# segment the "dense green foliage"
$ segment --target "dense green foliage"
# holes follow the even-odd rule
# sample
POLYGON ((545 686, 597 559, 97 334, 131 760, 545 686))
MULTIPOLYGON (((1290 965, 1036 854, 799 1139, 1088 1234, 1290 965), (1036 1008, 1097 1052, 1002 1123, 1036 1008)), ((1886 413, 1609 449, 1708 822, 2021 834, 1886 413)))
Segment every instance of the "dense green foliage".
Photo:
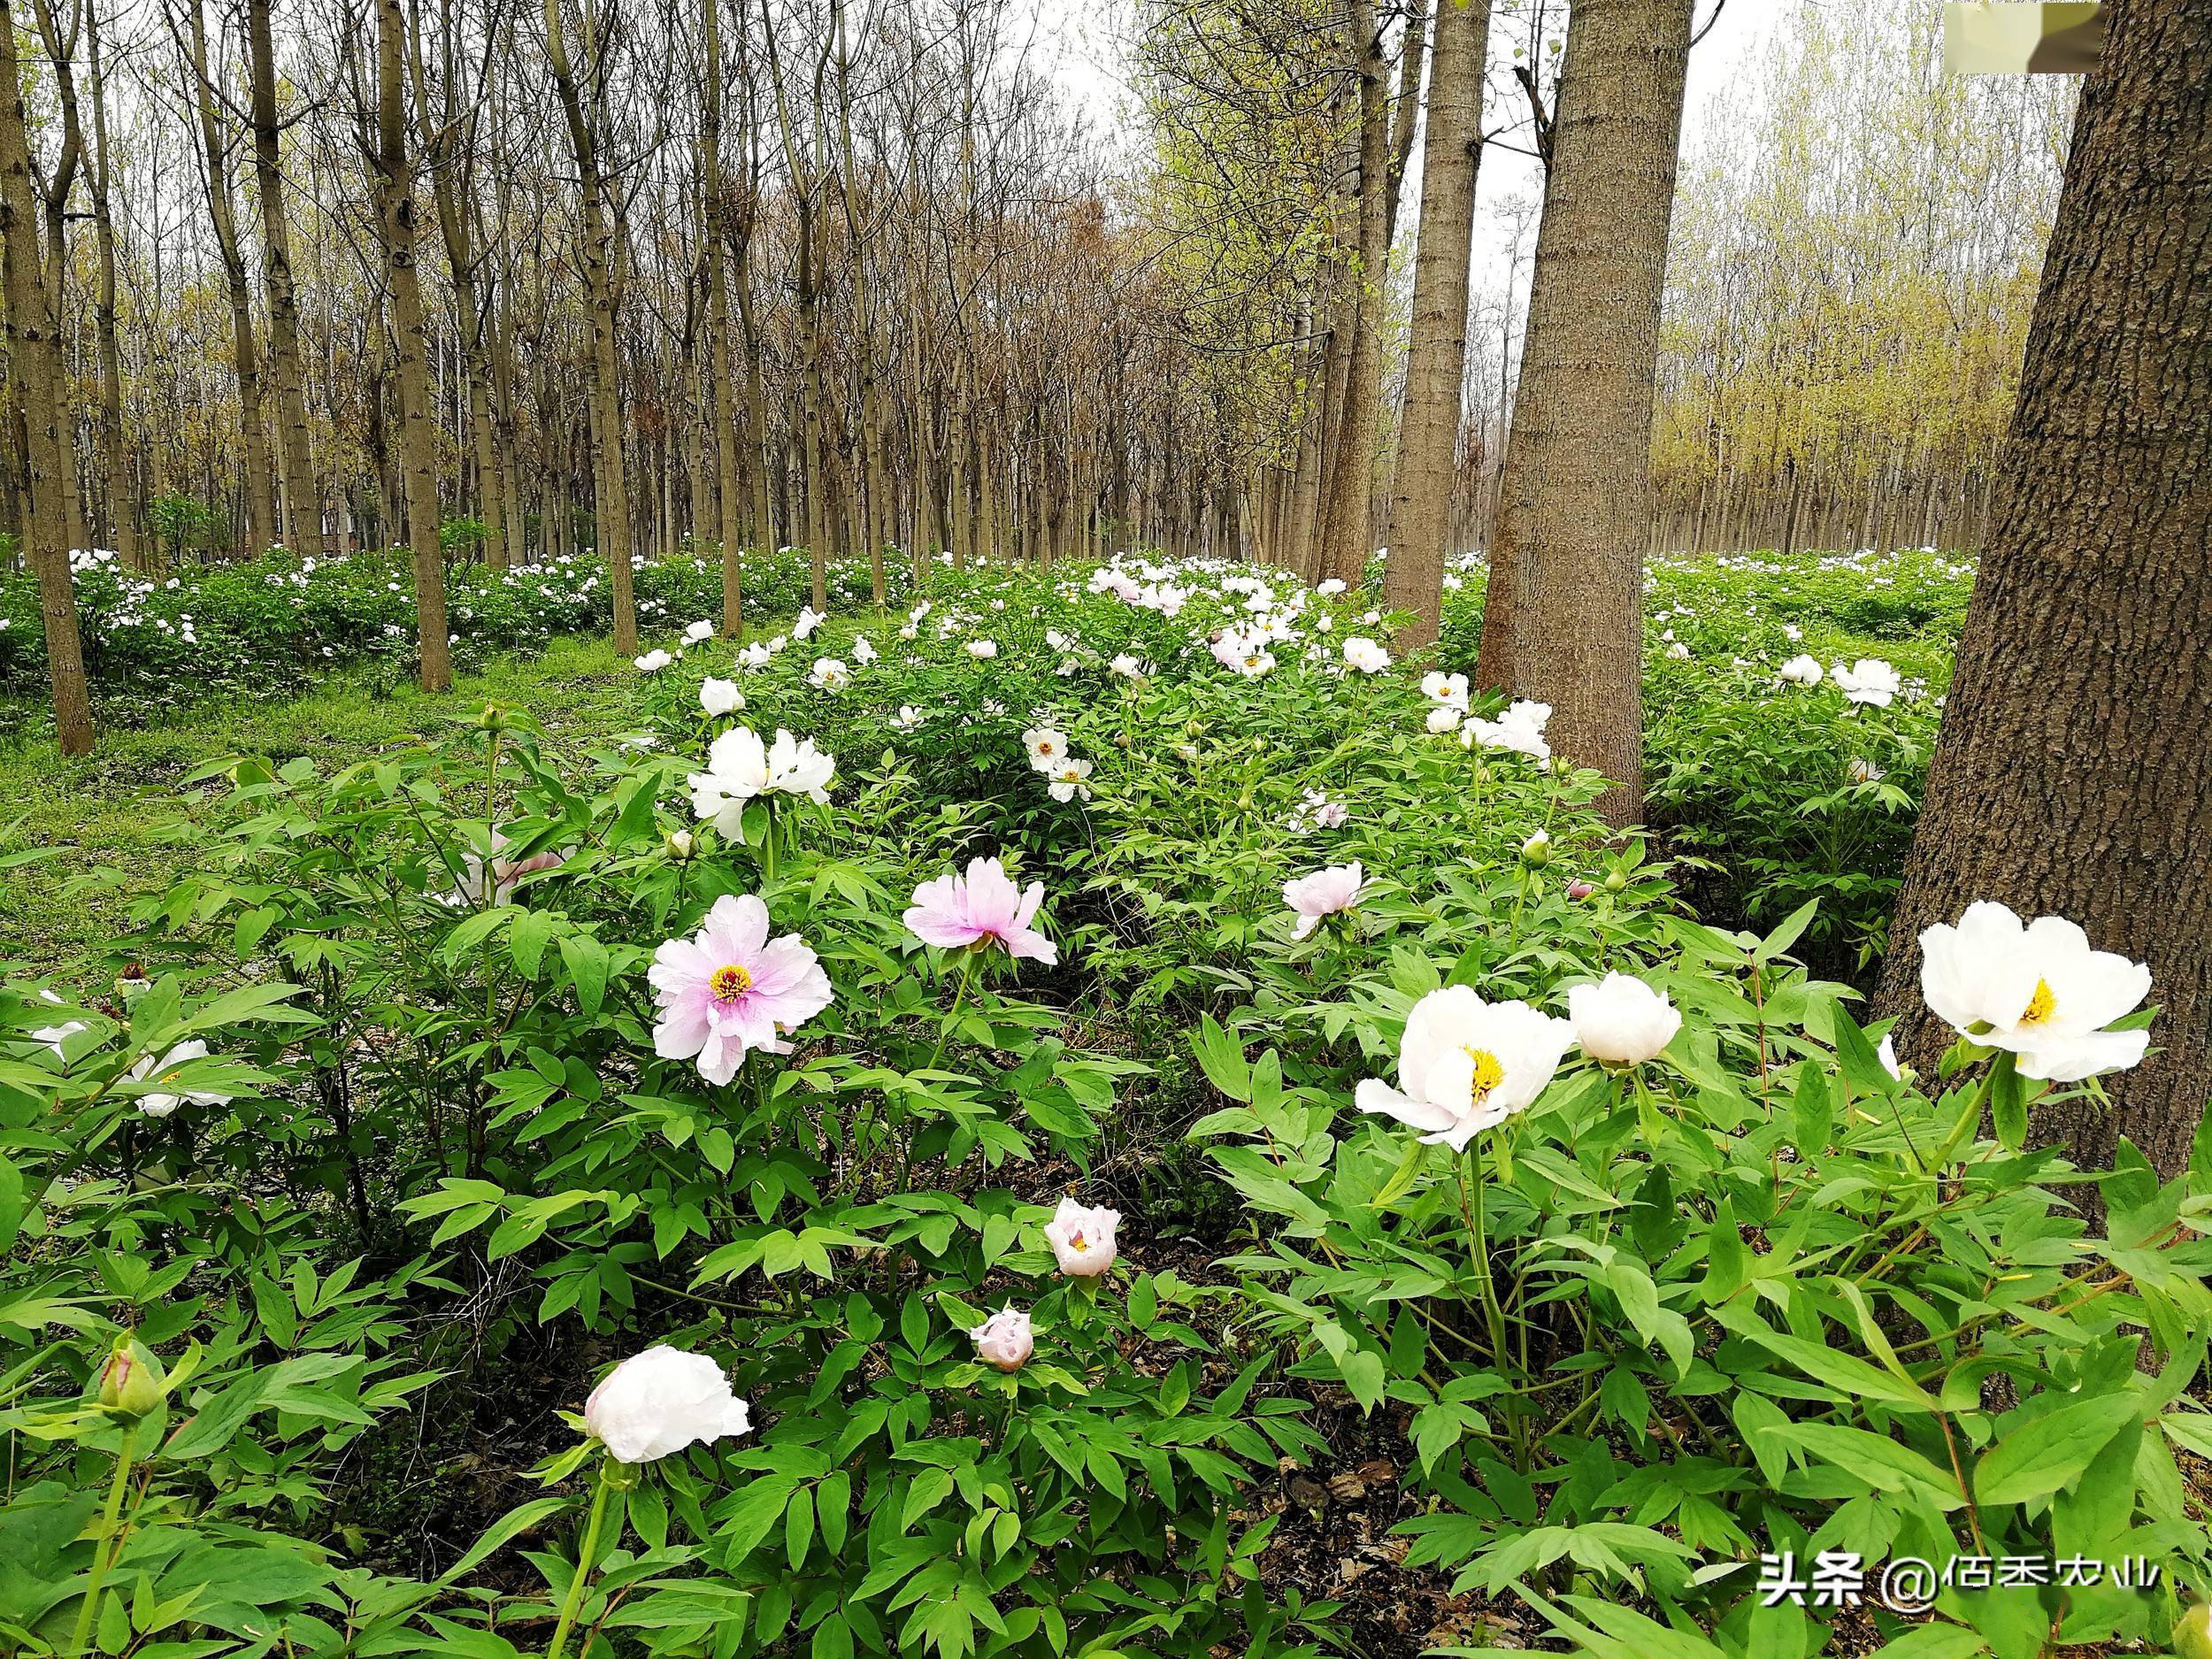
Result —
MULTIPOLYGON (((744 649, 716 640, 640 676, 633 718, 577 752, 500 706, 438 738, 336 764, 211 755, 183 784, 204 805, 92 983, 27 973, 0 993, 0 1352, 12 1479, 0 1627, 26 1649, 214 1653, 294 1651, 849 1655, 1311 1654, 1342 1638, 1337 1610, 1270 1572, 1278 1466, 1326 1462, 1316 1406, 1340 1393, 1402 1449, 1409 1565, 1531 1610, 1556 1642, 1604 1655, 2036 1655, 2070 1644, 2163 1637, 2174 1587, 1942 1591, 1930 1627, 1759 1601, 1763 1552, 2146 1557, 2199 1578, 2212 1564, 2176 1452, 2212 1452, 2191 1387, 2203 1365, 2212 1156, 2163 1187, 2127 1148, 2116 1171, 2079 1172, 2027 1141, 2032 1111, 2069 1093, 1963 1040, 1936 1079, 1893 1074, 1851 992, 1803 961, 1848 870, 1796 872, 1791 912, 1751 933, 1694 920, 1685 894, 1705 872, 1586 814, 1597 780, 1453 731, 1490 712, 1363 649, 1363 601, 1310 596, 1272 572, 1189 566, 1082 577, 945 572, 911 615, 844 616, 744 649), (1448 986, 1552 1013, 1607 972, 1663 990, 1681 1024, 1641 1065, 1571 1053, 1527 1103, 1454 1150, 1363 1104, 1373 1079, 1416 1092, 1414 1009, 1448 986), (649 970, 730 901, 751 898, 818 959, 829 996, 716 1082, 661 1023, 649 970), (660 1341, 710 1357, 749 1409, 752 1432, 631 1464, 565 1426, 607 1364, 660 1341), (923 884, 993 856, 1041 894, 1055 962, 921 942, 923 884), (499 1498, 417 1532, 385 1475, 416 1440, 444 1468, 500 1448, 499 1498), (1111 1271, 1073 1277, 1046 1226, 1065 1193, 1125 1212, 1111 1271), (1007 1305, 1033 1320, 1034 1357, 995 1370, 968 1333, 1007 1305), (1284 883, 1357 861, 1344 902, 1302 917, 1284 883), (2066 1202, 2093 1180, 2109 1210, 2101 1236, 2066 1202), (739 725, 776 741, 751 792, 739 725)), ((1769 733, 1717 757, 1778 802, 1835 790, 1788 768, 1862 753, 1903 772, 1933 715, 1908 685, 1886 704, 1775 678, 1796 648, 1854 649, 1823 603, 1752 615, 1752 572, 1657 572, 1654 725, 1689 752, 1701 705, 1769 733)), ((1897 601, 1899 663, 1919 672, 1945 589, 1933 579, 1897 601)))

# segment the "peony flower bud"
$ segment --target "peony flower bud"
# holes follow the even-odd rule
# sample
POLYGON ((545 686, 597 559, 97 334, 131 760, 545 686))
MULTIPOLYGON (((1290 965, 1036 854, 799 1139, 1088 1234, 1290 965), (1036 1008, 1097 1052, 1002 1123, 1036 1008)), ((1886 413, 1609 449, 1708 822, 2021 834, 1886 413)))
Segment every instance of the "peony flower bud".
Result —
POLYGON ((664 839, 664 849, 669 857, 679 862, 690 859, 695 855, 695 844, 692 831, 680 828, 668 833, 664 839))
POLYGON ((118 1337, 100 1376, 99 1402, 103 1408, 118 1416, 137 1419, 158 1407, 164 1395, 164 1371, 157 1358, 127 1331, 118 1337))
POLYGON ((1094 1279, 1105 1274, 1118 1256, 1116 1233, 1121 1214, 1116 1210, 1082 1206, 1065 1195, 1060 1201, 1053 1218, 1044 1228, 1044 1234, 1055 1255, 1061 1273, 1071 1278, 1094 1279))
POLYGON ((1681 1018, 1664 995, 1632 976, 1613 972, 1598 984, 1577 986, 1569 992, 1569 1010, 1578 1042, 1586 1055, 1606 1065, 1639 1066, 1661 1053, 1680 1028, 1681 1018))
POLYGON ((618 1364, 593 1391, 583 1411, 588 1428, 618 1463, 649 1463, 690 1447, 750 1432, 747 1405, 735 1399, 722 1368, 710 1358, 657 1344, 618 1364))
POLYGON ((1540 829, 1523 843, 1520 852, 1521 860, 1529 867, 1540 869, 1549 864, 1551 855, 1550 839, 1547 831, 1540 829))
POLYGON ((1615 870, 1608 873, 1603 885, 1608 891, 1617 894, 1624 891, 1628 883, 1625 876, 1620 870, 1615 870))
POLYGON ((1568 899, 1578 902, 1587 899, 1597 890, 1591 883, 1578 878, 1568 882, 1565 891, 1568 899))
POLYGON ((1002 1371, 1011 1372, 1023 1367, 1033 1351, 1033 1337, 1029 1313, 1013 1309, 1009 1305, 968 1333, 976 1346, 978 1357, 1002 1371))
POLYGON ((2184 1610, 2173 1629, 2171 1642, 2177 1659, 2212 1659, 2212 1602, 2200 1601, 2184 1610))

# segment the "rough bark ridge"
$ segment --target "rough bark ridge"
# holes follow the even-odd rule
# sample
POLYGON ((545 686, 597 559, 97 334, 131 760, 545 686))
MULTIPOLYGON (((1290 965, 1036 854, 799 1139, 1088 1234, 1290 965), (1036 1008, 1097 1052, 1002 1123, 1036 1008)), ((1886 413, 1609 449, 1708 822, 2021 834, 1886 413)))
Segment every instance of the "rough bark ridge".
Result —
POLYGON ((1384 588, 1387 610, 1413 611, 1416 621, 1395 638, 1401 649, 1418 649, 1434 642, 1440 625, 1441 582, 1449 526, 1462 407, 1474 203, 1481 142, 1480 111, 1489 19, 1489 0, 1440 0, 1435 18, 1403 420, 1384 588))
POLYGON ((1617 784, 1598 804, 1612 823, 1629 824, 1640 815, 1640 572, 1648 518, 1648 465, 1663 288, 1692 19, 1692 0, 1581 0, 1571 16, 1527 321, 1524 357, 1502 487, 1481 665, 1485 680, 1554 705, 1550 738, 1560 754, 1602 772, 1617 784))
POLYGON ((2069 1140, 2085 1163, 2103 1167, 2124 1134, 2170 1174, 2184 1162, 2212 1079, 2212 0, 2114 0, 2107 48, 2085 87, 2031 332, 1993 527, 1969 611, 1908 878, 1899 902, 1880 1005, 1901 1017, 1900 1052, 1925 1064, 1945 1041, 1918 998, 1919 931, 1981 897, 2078 921, 2096 946, 2149 963, 2160 1054, 2110 1083, 2116 1111, 2062 1109, 2038 1133, 2069 1140))

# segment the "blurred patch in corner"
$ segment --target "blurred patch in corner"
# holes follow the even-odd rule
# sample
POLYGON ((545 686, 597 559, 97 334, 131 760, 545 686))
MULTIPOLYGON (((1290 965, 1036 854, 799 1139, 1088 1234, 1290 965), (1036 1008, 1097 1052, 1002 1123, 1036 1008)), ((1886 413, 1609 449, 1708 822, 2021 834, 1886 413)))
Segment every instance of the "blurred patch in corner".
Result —
POLYGON ((2104 6, 2094 0, 1952 0, 1945 6, 1945 66, 1947 73, 1972 74, 2085 73, 2094 67, 2105 39, 2104 6))

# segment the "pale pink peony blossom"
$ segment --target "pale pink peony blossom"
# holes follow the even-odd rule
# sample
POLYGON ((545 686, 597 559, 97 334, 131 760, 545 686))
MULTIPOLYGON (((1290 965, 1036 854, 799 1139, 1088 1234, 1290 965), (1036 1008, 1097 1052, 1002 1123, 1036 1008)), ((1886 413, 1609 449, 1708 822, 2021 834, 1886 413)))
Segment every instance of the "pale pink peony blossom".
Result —
POLYGON ((1026 1311, 1015 1310, 1009 1305, 969 1332, 979 1358, 1002 1371, 1011 1372, 1023 1367, 1033 1351, 1034 1344, 1030 1316, 1026 1311))
POLYGON ((1104 1274, 1112 1265, 1117 1255, 1116 1233, 1121 1216, 1115 1209, 1084 1207, 1071 1197, 1064 1196, 1043 1232, 1063 1274, 1073 1278, 1095 1278, 1104 1274))
POLYGON ((814 951, 795 933, 769 941, 770 918, 759 897, 725 895, 718 899, 695 935, 662 943, 647 976, 659 1002, 662 1018, 654 1028, 655 1051, 664 1059, 695 1058, 700 1075, 717 1086, 727 1085, 753 1048, 777 1054, 790 1052, 782 1036, 827 1008, 834 994, 814 951))
POLYGON ((1363 866, 1356 861, 1345 865, 1329 866, 1286 883, 1282 890, 1285 902, 1298 916, 1292 937, 1302 940, 1313 933, 1324 917, 1354 908, 1363 887, 1363 866))
POLYGON ((972 859, 964 876, 952 870, 918 887, 902 920, 924 943, 949 949, 975 948, 996 942, 1016 959, 1030 958, 1052 965, 1057 959, 1056 947, 1032 925, 1045 895, 1042 882, 1033 882, 1024 891, 1008 875, 996 857, 972 859))

